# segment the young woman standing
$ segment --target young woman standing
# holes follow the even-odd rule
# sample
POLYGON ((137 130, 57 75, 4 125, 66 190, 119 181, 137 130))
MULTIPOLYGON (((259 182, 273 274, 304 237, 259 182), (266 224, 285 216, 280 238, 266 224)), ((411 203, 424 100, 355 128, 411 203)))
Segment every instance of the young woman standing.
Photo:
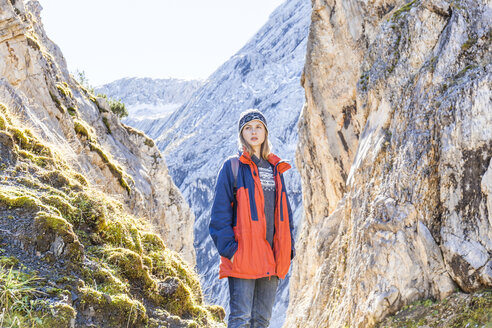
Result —
POLYGON ((293 224, 291 210, 284 181, 283 175, 291 166, 270 152, 267 124, 265 117, 259 110, 252 109, 241 113, 238 126, 239 138, 241 149, 238 155, 228 158, 224 163, 218 175, 209 231, 221 257, 219 279, 228 277, 230 298, 229 328, 244 327, 268 327, 279 279, 284 279, 289 269, 294 253, 293 224))

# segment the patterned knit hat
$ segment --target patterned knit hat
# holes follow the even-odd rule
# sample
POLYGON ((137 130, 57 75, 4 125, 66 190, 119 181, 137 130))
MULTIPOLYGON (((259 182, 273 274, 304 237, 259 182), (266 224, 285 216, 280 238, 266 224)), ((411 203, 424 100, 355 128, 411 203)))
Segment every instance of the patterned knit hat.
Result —
POLYGON ((264 125, 266 130, 268 131, 267 123, 265 118, 263 114, 257 109, 248 109, 240 114, 240 118, 238 124, 238 128, 239 134, 241 134, 243 127, 249 122, 253 120, 260 120, 263 124, 264 125))

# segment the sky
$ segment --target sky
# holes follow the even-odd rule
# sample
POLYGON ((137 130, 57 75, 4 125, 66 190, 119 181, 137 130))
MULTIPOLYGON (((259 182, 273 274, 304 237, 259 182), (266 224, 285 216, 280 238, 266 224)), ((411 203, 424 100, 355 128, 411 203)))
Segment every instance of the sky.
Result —
POLYGON ((205 79, 240 49, 266 22, 269 16, 284 0, 99 0, 39 0, 43 8, 41 13, 42 21, 48 36, 52 40, 61 48, 70 72, 83 71, 92 86, 98 86, 125 77, 178 78, 187 79, 205 79))

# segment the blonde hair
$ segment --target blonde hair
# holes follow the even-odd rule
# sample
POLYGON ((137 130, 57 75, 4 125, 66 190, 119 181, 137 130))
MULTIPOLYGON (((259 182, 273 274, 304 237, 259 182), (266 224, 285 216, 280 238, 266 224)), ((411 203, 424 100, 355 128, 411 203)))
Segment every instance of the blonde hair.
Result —
MULTIPOLYGON (((261 146, 260 153, 261 158, 265 159, 263 160, 268 160, 268 156, 270 155, 272 147, 270 142, 268 138, 268 131, 265 127, 265 139, 261 146)), ((247 142, 242 135, 242 130, 239 135, 239 146, 243 151, 247 151, 250 155, 251 157, 254 153, 253 149, 247 142)))

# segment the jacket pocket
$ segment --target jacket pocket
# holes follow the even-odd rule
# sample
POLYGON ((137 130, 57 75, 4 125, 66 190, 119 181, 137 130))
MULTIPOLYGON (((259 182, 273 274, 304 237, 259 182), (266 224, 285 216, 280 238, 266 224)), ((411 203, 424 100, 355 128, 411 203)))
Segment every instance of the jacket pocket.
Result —
POLYGON ((243 254, 243 249, 244 247, 242 239, 243 238, 237 237, 238 247, 233 257, 232 266, 232 270, 236 272, 240 272, 241 270, 241 266, 243 254))

